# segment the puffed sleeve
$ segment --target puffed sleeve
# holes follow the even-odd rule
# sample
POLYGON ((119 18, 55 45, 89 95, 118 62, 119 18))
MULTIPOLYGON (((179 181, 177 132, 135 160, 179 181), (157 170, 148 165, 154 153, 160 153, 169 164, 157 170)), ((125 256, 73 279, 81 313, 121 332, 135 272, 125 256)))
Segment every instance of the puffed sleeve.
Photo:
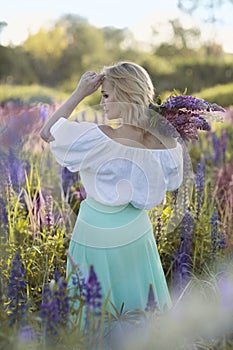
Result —
POLYGON ((177 189, 181 186, 183 179, 183 150, 181 144, 178 143, 177 147, 173 149, 168 149, 165 151, 161 153, 160 157, 166 183, 168 192, 169 191, 173 191, 177 189))
POLYGON ((72 172, 79 171, 84 163, 84 159, 88 159, 88 155, 92 149, 95 149, 96 145, 99 143, 100 135, 97 131, 97 125, 94 123, 69 121, 62 117, 51 127, 50 131, 55 140, 50 143, 50 149, 54 156, 56 160, 60 165, 68 168, 72 172))

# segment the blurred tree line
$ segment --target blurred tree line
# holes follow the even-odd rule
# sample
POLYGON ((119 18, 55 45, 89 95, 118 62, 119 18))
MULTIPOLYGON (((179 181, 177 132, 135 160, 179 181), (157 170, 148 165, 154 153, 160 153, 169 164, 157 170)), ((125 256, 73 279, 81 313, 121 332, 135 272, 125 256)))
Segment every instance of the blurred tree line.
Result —
MULTIPOLYGON (((35 34, 30 36, 19 46, 0 46, 0 81, 4 84, 36 84, 58 88, 69 93, 73 89, 81 75, 87 70, 93 70, 100 71, 103 65, 108 65, 120 60, 131 60, 145 67, 151 75, 154 85, 161 91, 171 90, 175 88, 183 91, 187 86, 190 93, 219 84, 226 84, 232 82, 233 76, 233 56, 224 52, 221 46, 213 43, 200 44, 200 31, 196 28, 184 29, 178 20, 170 21, 173 37, 169 42, 163 42, 158 45, 154 44, 157 32, 155 27, 150 49, 146 51, 142 49, 141 45, 127 28, 120 29, 112 27, 97 28, 89 23, 87 19, 76 15, 65 15, 58 19, 50 29, 41 29, 35 34)), ((0 22, 0 29, 4 30, 5 22, 0 22)))

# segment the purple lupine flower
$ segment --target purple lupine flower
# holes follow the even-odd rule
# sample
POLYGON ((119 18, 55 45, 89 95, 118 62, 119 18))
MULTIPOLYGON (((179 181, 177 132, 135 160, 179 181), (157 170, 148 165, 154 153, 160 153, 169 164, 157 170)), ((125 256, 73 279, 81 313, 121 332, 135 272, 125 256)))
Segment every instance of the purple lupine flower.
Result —
POLYGON ((169 110, 184 108, 191 110, 206 110, 210 108, 211 107, 210 103, 207 102, 202 99, 199 99, 192 96, 186 95, 180 95, 178 96, 173 96, 169 97, 163 102, 162 106, 169 110))
POLYGON ((215 166, 219 165, 220 164, 222 152, 221 141, 216 134, 212 134, 212 143, 214 154, 214 162, 215 166))
POLYGON ((5 201, 4 200, 0 194, 0 222, 2 226, 7 226, 8 224, 8 218, 7 205, 5 201))
POLYGON ((81 271, 78 266, 78 264, 76 264, 73 258, 69 252, 68 250, 67 252, 67 256, 70 262, 72 269, 72 287, 77 287, 76 290, 76 294, 80 296, 84 296, 85 280, 85 279, 82 272, 81 271))
POLYGON ((174 95, 169 97, 162 103, 160 99, 156 104, 150 104, 149 108, 155 111, 157 115, 154 116, 154 117, 158 119, 158 113, 165 117, 170 124, 174 127, 178 135, 175 135, 173 130, 169 130, 170 135, 172 136, 181 138, 187 141, 188 140, 198 139, 198 130, 210 131, 211 128, 209 124, 206 119, 206 116, 213 115, 215 111, 222 112, 226 111, 221 107, 216 104, 212 104, 202 99, 199 99, 192 96, 186 95, 174 95))
POLYGON ((85 284, 84 296, 85 300, 85 305, 88 312, 95 316, 100 316, 101 314, 102 301, 101 286, 94 269, 94 265, 90 265, 89 275, 85 284))
POLYGON ((62 326, 62 327, 66 327, 68 323, 69 313, 70 308, 69 301, 68 293, 67 284, 63 277, 59 276, 61 275, 56 270, 54 278, 55 278, 53 285, 46 284, 44 287, 43 296, 43 300, 40 307, 40 314, 44 324, 47 335, 56 336, 58 335, 58 328, 62 326))
POLYGON ((210 231, 211 237, 212 255, 213 259, 217 251, 218 241, 219 230, 218 223, 218 212, 216 208, 217 207, 214 207, 211 218, 210 219, 210 231))
POLYGON ((20 116, 17 117, 22 118, 22 122, 26 125, 30 124, 31 120, 31 117, 27 110, 24 110, 20 116))
POLYGON ((45 123, 45 121, 47 118, 49 114, 49 107, 46 105, 42 105, 39 109, 39 116, 43 123, 44 121, 45 123))
POLYGON ((147 312, 153 312, 158 309, 158 307, 155 297, 152 284, 149 285, 149 290, 147 304, 145 310, 147 312))
POLYGON ((179 125, 183 125, 181 124, 185 123, 186 119, 186 116, 183 114, 178 114, 176 120, 176 124, 179 125))
POLYGON ((69 301, 67 286, 67 282, 66 281, 56 269, 54 276, 56 285, 57 285, 57 288, 54 289, 54 296, 57 300, 59 314, 61 318, 62 324, 66 324, 68 320, 69 316, 69 312, 70 308, 69 301))
POLYGON ((69 169, 65 168, 66 167, 62 168, 62 187, 65 197, 68 195, 66 194, 70 195, 71 188, 76 185, 80 182, 80 177, 79 173, 75 173, 68 170, 69 169))
POLYGON ((15 154, 15 152, 10 147, 9 154, 9 155, 6 162, 6 169, 11 179, 11 182, 14 189, 18 189, 20 185, 22 185, 25 181, 25 173, 28 168, 28 163, 19 159, 15 154))
POLYGON ((202 205, 203 201, 203 195, 205 183, 205 163, 203 159, 202 162, 198 163, 196 169, 195 183, 196 195, 196 218, 199 218, 202 205))
POLYGON ((226 240, 224 232, 219 230, 219 219, 218 212, 216 207, 214 207, 211 218, 210 219, 210 230, 211 238, 212 254, 212 258, 214 258, 216 253, 218 249, 225 249, 226 245, 226 240))
POLYGON ((102 302, 101 286, 99 282, 93 265, 91 265, 89 271, 89 275, 86 281, 84 288, 84 295, 85 317, 85 326, 86 342, 87 348, 98 348, 100 340, 100 331, 99 333, 100 325, 100 321, 102 302))
MULTIPOLYGON (((4 139, 6 140, 6 144, 7 144, 9 148, 9 144, 12 147, 19 147, 22 143, 22 138, 17 133, 14 129, 13 130, 9 124, 8 125, 4 131, 4 139)), ((5 146, 5 143, 4 145, 1 146, 5 146)))
POLYGON ((221 146, 222 152, 223 164, 227 163, 226 162, 226 158, 227 142, 227 132, 224 128, 221 133, 221 146))
POLYGON ((216 111, 225 112, 225 109, 221 106, 217 105, 219 104, 213 103, 211 105, 211 109, 212 111, 216 111))
POLYGON ((183 138, 184 140, 193 139, 198 139, 198 128, 195 122, 196 114, 191 112, 192 111, 187 111, 177 110, 179 111, 173 110, 164 110, 164 115, 168 122, 172 124, 172 125, 179 134, 179 137, 183 138))
POLYGON ((20 342, 25 344, 30 343, 38 341, 38 336, 34 329, 30 326, 27 324, 20 328, 19 332, 18 339, 20 342))
POLYGON ((178 249, 175 253, 173 257, 174 262, 173 266, 174 280, 174 287, 175 293, 179 293, 185 286, 188 282, 191 276, 192 264, 192 235, 194 224, 194 220, 191 212, 187 209, 180 225, 180 245, 178 249))
POLYGON ((163 102, 162 107, 164 107, 169 110, 179 109, 184 108, 193 111, 208 111, 206 112, 213 111, 219 111, 224 112, 225 110, 224 108, 220 106, 215 103, 212 104, 202 99, 197 98, 189 95, 179 95, 177 96, 173 96, 169 97, 163 102))
POLYGON ((73 211, 77 214, 78 209, 81 201, 86 198, 86 194, 85 190, 81 184, 81 181, 79 173, 73 173, 68 170, 69 169, 63 168, 62 171, 62 185, 64 193, 64 194, 67 199, 68 204, 70 205, 73 211))
POLYGON ((15 255, 12 262, 11 269, 9 277, 8 290, 8 301, 9 325, 12 326, 16 322, 20 322, 25 315, 27 307, 27 301, 25 289, 26 287, 26 283, 25 279, 26 273, 22 262, 22 258, 19 250, 15 255))
POLYGON ((209 131, 211 130, 210 126, 206 120, 206 119, 199 115, 196 115, 196 117, 194 121, 195 125, 196 125, 197 129, 202 130, 209 131))
POLYGON ((87 195, 84 187, 80 186, 77 191, 77 195, 80 201, 80 202, 85 199, 87 195))
POLYGON ((223 231, 221 231, 219 235, 219 238, 217 248, 220 249, 225 249, 226 247, 226 237, 223 231))
POLYGON ((59 317, 57 301, 56 300, 53 296, 52 290, 48 283, 44 286, 43 295, 43 300, 40 307, 40 315, 47 335, 57 336, 57 328, 60 323, 60 319, 59 317))

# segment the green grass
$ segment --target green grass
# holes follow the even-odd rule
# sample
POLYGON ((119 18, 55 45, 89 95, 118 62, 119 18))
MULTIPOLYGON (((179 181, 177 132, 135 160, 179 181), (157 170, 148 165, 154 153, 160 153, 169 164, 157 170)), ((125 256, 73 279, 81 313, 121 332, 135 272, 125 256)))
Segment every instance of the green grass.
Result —
POLYGON ((220 84, 213 87, 206 89, 204 89, 195 95, 198 97, 200 97, 212 103, 216 103, 224 107, 228 107, 233 106, 233 83, 228 83, 230 84, 220 85, 220 84))
POLYGON ((56 89, 51 88, 43 86, 35 85, 0 85, 0 102, 3 103, 9 101, 15 101, 21 103, 31 103, 38 102, 49 103, 62 101, 69 96, 65 93, 56 89))
MULTIPOLYGON (((4 103, 10 101, 14 101, 20 103, 32 103, 41 102, 45 103, 62 102, 68 98, 69 94, 57 88, 52 88, 44 86, 36 85, 9 85, 5 84, 0 86, 0 103, 4 103)), ((204 89, 192 95, 196 96, 204 99, 212 103, 214 102, 222 106, 227 107, 233 106, 233 83, 223 85, 217 85, 207 89, 204 89)), ((100 99, 100 94, 98 90, 96 93, 90 96, 85 99, 85 104, 93 105, 98 104, 100 99)), ((171 92, 164 92, 164 95, 169 95, 171 92)))

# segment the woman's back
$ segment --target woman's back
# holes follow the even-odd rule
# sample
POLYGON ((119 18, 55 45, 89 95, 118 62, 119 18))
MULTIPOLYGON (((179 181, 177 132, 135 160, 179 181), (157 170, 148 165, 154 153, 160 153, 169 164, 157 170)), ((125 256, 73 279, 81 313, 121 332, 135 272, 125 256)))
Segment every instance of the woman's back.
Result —
POLYGON ((175 148, 177 144, 176 140, 171 137, 166 137, 162 135, 158 138, 154 135, 153 135, 148 131, 146 131, 141 128, 131 125, 127 125, 126 124, 114 129, 107 125, 99 125, 100 130, 106 134, 107 136, 115 141, 125 145, 138 148, 153 149, 160 149, 175 148))

